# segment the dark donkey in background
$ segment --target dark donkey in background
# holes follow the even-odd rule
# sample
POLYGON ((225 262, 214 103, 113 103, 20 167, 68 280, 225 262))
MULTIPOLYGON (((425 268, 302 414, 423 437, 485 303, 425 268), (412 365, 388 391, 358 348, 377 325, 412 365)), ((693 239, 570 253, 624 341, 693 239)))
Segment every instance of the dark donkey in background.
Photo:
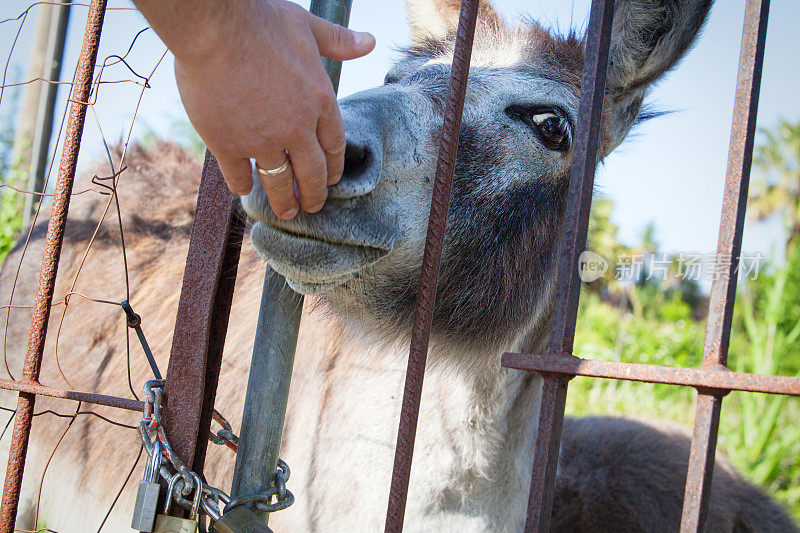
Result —
MULTIPOLYGON (((541 354, 552 322, 556 249, 564 213, 583 65, 583 41, 573 35, 559 38, 532 21, 510 28, 486 1, 479 14, 429 355, 431 370, 426 382, 405 526, 407 531, 519 531, 524 521, 542 386, 539 375, 499 367, 500 354, 509 351, 541 354)), ((383 525, 404 372, 459 6, 456 0, 408 0, 413 43, 380 86, 340 101, 348 139, 345 174, 321 212, 282 222, 271 211, 259 183, 242 204, 254 223, 251 239, 257 251, 296 290, 307 295, 281 453, 291 467, 296 504, 270 518, 276 531, 377 531, 383 525)), ((677 531, 690 445, 684 430, 668 424, 609 418, 566 420, 552 517, 554 531, 677 531)), ((150 152, 133 150, 120 190, 128 241, 134 306, 142 316, 149 339, 164 368, 188 239, 198 165, 174 147, 163 145, 150 152)), ((603 158, 620 143, 638 119, 648 87, 677 63, 694 41, 710 9, 711 0, 617 0, 600 149, 603 158)), ((66 532, 97 527, 138 448, 135 434, 119 439, 118 429, 86 416, 78 421, 53 460, 43 488, 40 521, 66 532)), ((112 355, 124 349, 124 323, 117 309, 75 299, 61 329, 60 360, 75 388, 125 395, 125 367, 113 363, 112 355), (95 324, 85 329, 88 314, 95 324)), ((240 414, 264 267, 247 242, 243 250, 217 401, 220 412, 240 414)), ((784 511, 718 459, 712 488, 709 528, 714 531, 796 531, 784 511)), ((88 295, 123 286, 118 249, 116 229, 105 226, 76 287, 88 295)), ((85 222, 95 220, 102 207, 92 195, 75 197, 62 263, 62 296, 86 245, 85 222)), ((38 475, 62 427, 36 423, 19 524, 32 529, 38 475)), ((13 369, 21 367, 29 313, 14 310, 6 349, 13 369)), ((22 302, 32 294, 44 224, 39 225, 23 266, 16 299, 22 302)), ((211 450, 204 473, 213 485, 227 487, 233 460, 222 451, 211 450)), ((134 487, 131 483, 110 518, 109 530, 123 531, 129 523, 134 487)), ((148 379, 147 365, 137 356, 131 364, 134 384, 148 379)), ((7 292, 20 254, 16 250, 3 272, 2 289, 7 292)), ((52 365, 45 365, 44 383, 57 382, 52 365)))

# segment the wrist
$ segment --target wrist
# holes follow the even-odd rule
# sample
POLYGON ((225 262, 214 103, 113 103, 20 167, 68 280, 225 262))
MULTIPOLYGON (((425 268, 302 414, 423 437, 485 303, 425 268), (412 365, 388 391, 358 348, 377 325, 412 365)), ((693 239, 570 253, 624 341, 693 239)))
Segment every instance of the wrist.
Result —
POLYGON ((213 2, 206 0, 175 0, 166 2, 162 0, 134 0, 136 5, 175 57, 177 63, 186 68, 205 66, 222 56, 231 56, 224 51, 232 43, 237 32, 243 31, 248 23, 254 20, 263 20, 263 13, 257 13, 266 7, 264 2, 257 0, 231 0, 223 2, 213 2))

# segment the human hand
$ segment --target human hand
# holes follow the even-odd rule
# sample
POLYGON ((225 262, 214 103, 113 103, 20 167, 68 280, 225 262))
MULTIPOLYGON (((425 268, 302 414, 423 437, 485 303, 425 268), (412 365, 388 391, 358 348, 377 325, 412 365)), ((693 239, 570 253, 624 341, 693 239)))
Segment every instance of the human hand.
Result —
MULTIPOLYGON (((251 157, 261 169, 274 169, 282 166, 288 156, 287 169, 277 175, 259 175, 273 210, 279 218, 290 219, 300 212, 294 186, 296 180, 300 206, 307 212, 319 212, 327 197, 327 187, 338 182, 343 171, 345 146, 344 129, 332 85, 323 68, 320 55, 341 61, 362 56, 374 49, 375 41, 371 34, 354 32, 314 16, 295 4, 282 0, 243 0, 238 2, 216 3, 206 19, 198 11, 173 9, 172 16, 183 21, 180 29, 160 27, 150 21, 175 55, 175 74, 182 101, 192 124, 217 160, 230 189, 241 196, 252 189, 251 157)), ((151 6, 162 19, 171 17, 166 8, 151 6)))

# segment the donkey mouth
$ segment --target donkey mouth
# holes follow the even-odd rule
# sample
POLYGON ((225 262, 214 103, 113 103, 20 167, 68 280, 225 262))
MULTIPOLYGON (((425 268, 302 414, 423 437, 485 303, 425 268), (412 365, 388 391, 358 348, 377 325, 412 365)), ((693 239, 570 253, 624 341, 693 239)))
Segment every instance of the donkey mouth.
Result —
POLYGON ((324 292, 346 282, 363 269, 373 264, 386 255, 392 250, 392 242, 382 242, 350 235, 331 235, 318 231, 309 231, 290 223, 270 222, 257 222, 252 228, 251 239, 257 251, 274 270, 283 276, 294 290, 302 294, 310 294, 324 292))

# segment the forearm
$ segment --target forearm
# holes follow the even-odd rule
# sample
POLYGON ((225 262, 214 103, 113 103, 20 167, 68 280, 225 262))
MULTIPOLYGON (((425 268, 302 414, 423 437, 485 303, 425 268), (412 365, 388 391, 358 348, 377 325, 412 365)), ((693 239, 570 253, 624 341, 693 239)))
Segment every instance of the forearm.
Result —
POLYGON ((136 6, 169 49, 180 61, 205 60, 214 53, 219 46, 237 32, 236 21, 246 20, 254 15, 253 10, 269 9, 267 5, 257 0, 132 0, 136 6))

